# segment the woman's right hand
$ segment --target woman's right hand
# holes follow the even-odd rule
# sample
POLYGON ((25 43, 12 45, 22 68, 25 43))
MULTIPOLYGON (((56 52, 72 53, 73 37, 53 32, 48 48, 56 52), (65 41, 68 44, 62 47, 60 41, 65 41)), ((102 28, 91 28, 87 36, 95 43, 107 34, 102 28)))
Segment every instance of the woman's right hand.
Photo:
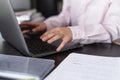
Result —
POLYGON ((20 24, 20 27, 23 33, 23 34, 28 33, 32 31, 32 32, 36 32, 45 31, 46 30, 46 26, 45 23, 41 22, 40 23, 34 22, 24 22, 20 24))

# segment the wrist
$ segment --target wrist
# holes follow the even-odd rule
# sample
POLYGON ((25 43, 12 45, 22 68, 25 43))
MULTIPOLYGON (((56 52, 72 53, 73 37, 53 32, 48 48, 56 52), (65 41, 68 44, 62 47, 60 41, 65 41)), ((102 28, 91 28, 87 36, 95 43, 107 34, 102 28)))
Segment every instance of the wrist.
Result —
POLYGON ((39 27, 42 29, 40 30, 46 31, 47 29, 46 24, 44 22, 40 22, 39 25, 39 27))

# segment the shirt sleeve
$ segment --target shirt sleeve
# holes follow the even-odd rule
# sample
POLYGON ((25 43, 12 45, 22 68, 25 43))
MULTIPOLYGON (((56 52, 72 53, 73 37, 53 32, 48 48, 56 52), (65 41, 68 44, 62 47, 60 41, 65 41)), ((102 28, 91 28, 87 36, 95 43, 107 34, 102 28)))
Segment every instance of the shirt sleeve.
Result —
POLYGON ((69 27, 71 30, 73 34, 73 40, 71 40, 75 43, 85 44, 98 43, 110 43, 111 41, 109 33, 107 32, 101 24, 95 24, 93 25, 84 25, 86 26, 81 25, 69 27), (78 27, 80 26, 84 26, 82 28, 78 27), (92 28, 89 28, 89 26, 92 26, 92 28))
POLYGON ((106 14, 103 24, 104 28, 107 30, 110 35, 112 41, 116 40, 116 39, 120 38, 120 1, 118 0, 113 0, 111 3, 110 7, 107 13, 106 14))
POLYGON ((62 10, 60 14, 56 16, 53 16, 45 20, 44 22, 46 25, 47 29, 49 29, 57 27, 61 27, 64 26, 62 27, 67 26, 70 24, 70 6, 71 0, 63 0, 64 2, 63 1, 63 6, 62 10))
POLYGON ((82 44, 98 43, 110 43, 114 40, 118 38, 120 38, 120 4, 119 6, 118 2, 111 2, 108 9, 106 11, 106 15, 105 13, 104 18, 102 22, 101 23, 101 24, 84 25, 73 26, 69 27, 71 30, 73 34, 73 41, 76 42, 80 42, 82 44), (92 26, 92 28, 89 28, 89 26, 92 26), (81 26, 83 27, 80 27, 81 26))

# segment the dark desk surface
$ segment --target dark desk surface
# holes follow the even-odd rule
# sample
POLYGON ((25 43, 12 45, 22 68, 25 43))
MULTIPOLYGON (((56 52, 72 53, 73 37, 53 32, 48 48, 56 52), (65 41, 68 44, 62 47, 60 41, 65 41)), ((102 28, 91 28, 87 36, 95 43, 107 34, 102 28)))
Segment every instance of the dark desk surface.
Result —
MULTIPOLYGON (((91 44, 87 45, 84 45, 83 47, 76 49, 67 51, 60 53, 59 53, 52 55, 44 57, 41 57, 47 59, 51 59, 55 60, 56 64, 56 67, 64 58, 68 57, 66 56, 68 55, 72 52, 75 52, 85 54, 93 55, 106 56, 111 56, 118 57, 119 56, 120 58, 120 46, 113 44, 91 44)), ((6 43, 1 37, 0 35, 0 53, 3 54, 13 55, 17 55, 21 56, 21 54, 16 50, 6 43)))
POLYGON ((86 45, 81 48, 72 50, 71 51, 67 51, 65 52, 52 55, 44 57, 44 58, 53 59, 56 61, 56 67, 64 58, 68 57, 66 56, 68 55, 72 52, 76 52, 79 53, 92 55, 105 56, 120 57, 120 46, 113 44, 88 44, 90 45, 86 45))

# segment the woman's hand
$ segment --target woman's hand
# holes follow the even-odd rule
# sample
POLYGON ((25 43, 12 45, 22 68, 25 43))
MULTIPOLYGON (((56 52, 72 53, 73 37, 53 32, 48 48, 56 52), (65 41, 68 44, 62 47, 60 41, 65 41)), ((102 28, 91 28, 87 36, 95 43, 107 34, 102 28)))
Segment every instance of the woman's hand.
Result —
POLYGON ((72 33, 70 29, 65 27, 59 27, 57 28, 56 28, 49 30, 43 34, 40 38, 44 41, 46 41, 51 44, 52 43, 57 40, 60 39, 62 39, 62 41, 58 48, 57 49, 58 52, 69 42, 72 40, 72 33))
POLYGON ((36 32, 45 31, 46 30, 46 26, 45 23, 41 22, 40 23, 32 22, 24 22, 20 24, 20 27, 23 33, 23 34, 28 33, 31 31, 36 32))

